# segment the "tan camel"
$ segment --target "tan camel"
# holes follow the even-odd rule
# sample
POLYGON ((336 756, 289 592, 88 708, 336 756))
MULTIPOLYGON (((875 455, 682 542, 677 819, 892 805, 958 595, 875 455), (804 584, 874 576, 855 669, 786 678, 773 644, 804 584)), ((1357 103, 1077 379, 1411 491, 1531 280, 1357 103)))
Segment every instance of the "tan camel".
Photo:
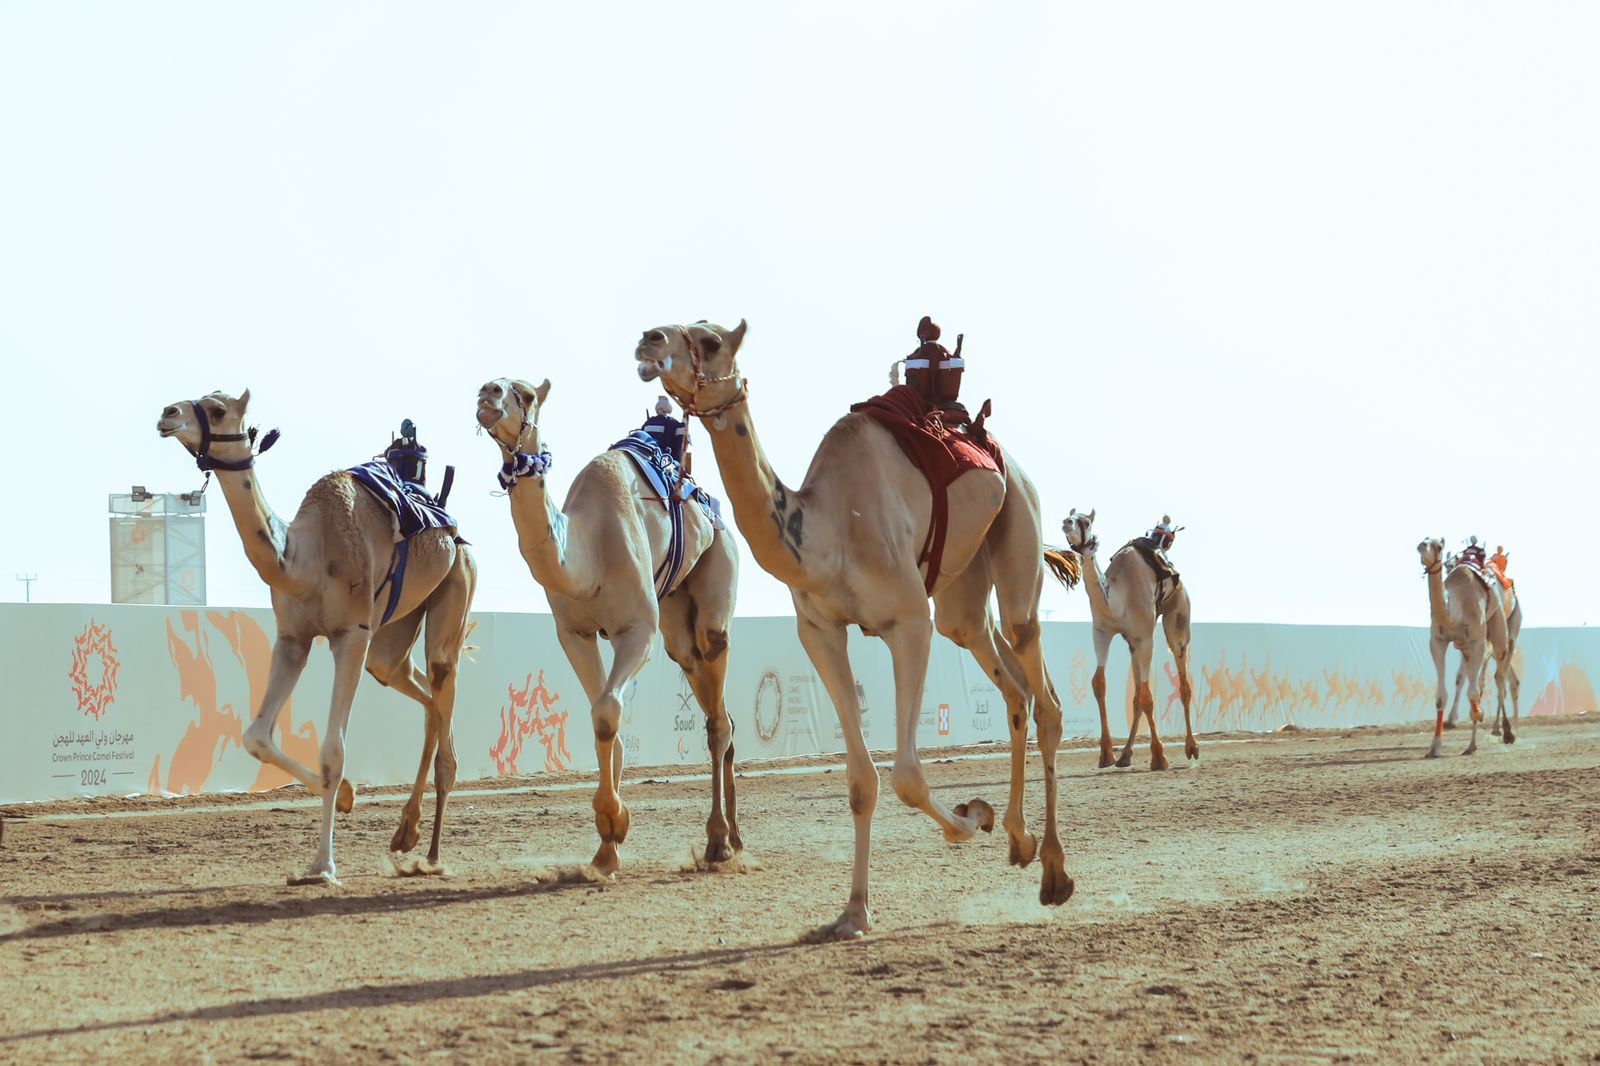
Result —
POLYGON ((1092 684, 1099 706, 1102 729, 1099 767, 1112 766, 1112 742, 1105 706, 1105 666, 1113 639, 1120 635, 1129 647, 1133 667, 1136 711, 1124 749, 1114 765, 1129 767, 1141 715, 1149 722, 1152 771, 1169 768, 1153 714, 1154 700, 1150 680, 1156 622, 1160 618, 1166 641, 1177 666, 1186 727, 1185 754, 1188 759, 1200 758, 1192 723, 1192 690, 1187 663, 1191 641, 1190 602, 1186 587, 1180 581, 1167 588, 1153 569, 1130 544, 1114 553, 1103 577, 1097 562, 1098 538, 1093 534, 1094 510, 1085 515, 1073 509, 1062 525, 1070 547, 1082 557, 1087 571, 1085 583, 1090 602, 1097 665, 1092 684))
MULTIPOLYGON (((934 628, 919 553, 927 540, 933 504, 930 486, 885 427, 864 413, 847 414, 826 433, 799 490, 780 482, 758 441, 737 356, 747 329, 743 321, 733 330, 706 323, 665 326, 645 332, 634 353, 642 380, 659 380, 688 413, 700 416, 707 427, 739 528, 760 566, 791 588, 800 639, 837 710, 847 750, 847 781, 856 837, 850 897, 839 919, 812 932, 812 940, 862 937, 871 927, 868 893, 871 821, 880 784, 862 734, 860 702, 846 647, 848 624, 883 640, 892 654, 896 705, 896 748, 891 784, 900 801, 931 816, 953 842, 993 828, 994 810, 980 799, 949 809, 931 794, 918 757, 916 735, 934 628)), ((1010 797, 1005 819, 1012 863, 1023 866, 1042 855, 1041 903, 1061 904, 1074 890, 1058 835, 1056 757, 1062 730, 1060 705, 1044 665, 1038 607, 1045 565, 1037 494, 1018 463, 1007 456, 1005 475, 969 469, 949 485, 949 521, 940 576, 932 591, 938 630, 973 654, 1006 702, 1011 741, 1010 797), (1045 833, 1042 849, 1026 828, 1022 804, 1029 702, 1033 703, 1045 780, 1045 833), (989 610, 991 591, 998 594, 1000 627, 989 610)), ((1062 554, 1057 565, 1075 566, 1076 560, 1062 554)))
POLYGON ((396 555, 396 524, 391 512, 345 470, 326 475, 312 485, 288 526, 268 506, 253 467, 254 430, 243 430, 250 395, 247 389, 237 399, 217 391, 195 401, 180 401, 164 409, 157 428, 162 437, 175 437, 217 478, 252 566, 269 587, 277 631, 266 690, 256 715, 244 735, 244 746, 255 758, 283 769, 323 799, 320 846, 303 880, 337 883, 332 844, 334 811, 350 811, 355 793, 344 775, 345 735, 363 666, 381 683, 417 701, 425 710, 424 744, 418 774, 391 842, 391 857, 402 872, 439 873, 442 824, 457 765, 452 727, 458 666, 478 572, 470 551, 449 529, 428 529, 410 538, 408 567, 398 600, 390 612, 387 584, 396 555), (326 637, 335 662, 332 702, 316 771, 287 756, 273 739, 276 721, 305 665, 314 637, 326 637), (397 859, 418 843, 422 800, 431 761, 434 772, 436 805, 427 863, 403 866, 397 859), (425 621, 426 675, 415 666, 410 655, 425 621))
POLYGON ((1457 675, 1457 688, 1466 680, 1473 732, 1463 755, 1476 753, 1476 729, 1482 718, 1480 693, 1486 647, 1495 660, 1498 695, 1497 726, 1503 723, 1502 740, 1507 745, 1516 740, 1504 707, 1505 686, 1510 676, 1504 664, 1509 661, 1511 648, 1502 600, 1469 567, 1457 565, 1446 574, 1443 538, 1430 538, 1417 544, 1428 582, 1431 621, 1430 648, 1437 672, 1435 735, 1426 757, 1435 759, 1440 753, 1445 723, 1446 676, 1445 661, 1448 646, 1455 645, 1464 661, 1457 675))
POLYGON ((556 623, 558 639, 589 700, 600 775, 593 805, 600 844, 592 864, 604 876, 615 874, 631 816, 619 793, 624 751, 619 737, 624 691, 646 663, 658 628, 668 655, 684 671, 706 718, 712 793, 705 862, 722 863, 743 848, 736 821, 732 724, 724 702, 729 626, 734 607, 738 560, 731 532, 717 529, 692 500, 682 507, 684 538, 681 569, 658 603, 655 576, 670 552, 672 521, 659 496, 626 453, 612 449, 594 458, 575 475, 564 505, 558 510, 545 485, 547 462, 530 462, 543 453, 538 421, 551 384, 501 378, 485 384, 478 392, 477 419, 502 452, 502 475, 522 554, 534 579, 544 588, 556 623), (603 666, 596 635, 610 641, 614 657, 609 672, 603 666))

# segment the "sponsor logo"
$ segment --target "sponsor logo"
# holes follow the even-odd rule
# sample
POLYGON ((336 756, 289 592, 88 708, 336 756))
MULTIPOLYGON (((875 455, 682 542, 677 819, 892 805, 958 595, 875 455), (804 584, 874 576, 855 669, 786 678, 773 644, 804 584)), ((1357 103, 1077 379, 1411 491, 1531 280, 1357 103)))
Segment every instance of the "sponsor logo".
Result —
MULTIPOLYGON (((678 733, 691 733, 696 731, 703 721, 703 717, 694 701, 694 695, 686 675, 680 674, 680 681, 676 698, 679 705, 673 714, 673 730, 678 733)), ((681 741, 679 747, 680 754, 684 753, 681 741)))
POLYGON ((940 704, 937 709, 937 732, 940 737, 951 735, 951 709, 949 704, 940 704))
POLYGON ((972 706, 972 725, 976 731, 986 733, 991 732, 993 724, 989 700, 975 701, 972 706))
POLYGON ((77 701, 78 711, 96 722, 106 713, 115 699, 117 676, 120 664, 109 627, 100 625, 92 619, 81 635, 75 637, 68 678, 77 701))

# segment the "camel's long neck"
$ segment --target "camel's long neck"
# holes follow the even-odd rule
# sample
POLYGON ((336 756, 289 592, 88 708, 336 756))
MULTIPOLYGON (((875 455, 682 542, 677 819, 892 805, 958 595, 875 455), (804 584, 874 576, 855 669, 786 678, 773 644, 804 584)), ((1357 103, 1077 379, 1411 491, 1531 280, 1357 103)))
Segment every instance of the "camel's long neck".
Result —
POLYGON ((214 476, 226 500, 242 542, 247 559, 268 586, 281 591, 291 591, 292 584, 285 555, 287 543, 287 529, 265 500, 254 467, 239 471, 215 471, 214 476))
POLYGON ((789 586, 803 586, 807 580, 806 553, 807 522, 806 501, 782 483, 767 460, 758 439, 747 401, 722 415, 723 426, 719 429, 715 419, 702 419, 709 434, 737 525, 761 568, 789 586))
POLYGON ((550 494, 544 475, 519 479, 508 494, 513 521, 518 533, 520 551, 536 581, 549 591, 568 596, 577 595, 589 579, 572 552, 568 551, 568 517, 558 508, 550 494))
POLYGON ((1102 573, 1099 567, 1097 553, 1079 553, 1083 561, 1084 575, 1084 586, 1089 599, 1093 616, 1097 618, 1111 619, 1112 614, 1102 573))
POLYGON ((1442 568, 1429 572, 1427 579, 1430 604, 1430 612, 1433 623, 1437 626, 1443 627, 1450 624, 1449 611, 1444 589, 1442 568))

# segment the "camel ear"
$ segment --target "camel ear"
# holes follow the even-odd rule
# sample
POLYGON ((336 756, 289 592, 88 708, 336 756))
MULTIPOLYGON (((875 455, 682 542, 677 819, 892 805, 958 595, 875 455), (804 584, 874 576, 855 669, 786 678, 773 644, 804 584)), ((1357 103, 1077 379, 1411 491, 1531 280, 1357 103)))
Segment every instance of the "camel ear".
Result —
POLYGON ((540 385, 536 387, 535 392, 537 403, 542 407, 549 392, 552 385, 547 377, 540 385))
POLYGON ((1090 522, 1093 522, 1097 513, 1096 509, 1091 509, 1088 516, 1090 522))
POLYGON ((238 398, 238 402, 241 414, 248 408, 250 397, 250 391, 247 386, 238 398))
POLYGON ((741 346, 747 327, 747 322, 742 317, 738 326, 728 332, 727 337, 730 356, 736 355, 741 346))

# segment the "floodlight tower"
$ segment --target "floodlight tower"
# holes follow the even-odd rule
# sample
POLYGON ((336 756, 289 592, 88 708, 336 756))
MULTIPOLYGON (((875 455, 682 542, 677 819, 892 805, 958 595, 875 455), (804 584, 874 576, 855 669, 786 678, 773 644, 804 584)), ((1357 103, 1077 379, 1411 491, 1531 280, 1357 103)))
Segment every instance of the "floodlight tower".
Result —
POLYGON ((178 605, 204 605, 206 601, 204 526, 205 503, 202 489, 178 494, 149 492, 143 485, 134 485, 129 493, 109 495, 111 583, 111 602, 178 605))

